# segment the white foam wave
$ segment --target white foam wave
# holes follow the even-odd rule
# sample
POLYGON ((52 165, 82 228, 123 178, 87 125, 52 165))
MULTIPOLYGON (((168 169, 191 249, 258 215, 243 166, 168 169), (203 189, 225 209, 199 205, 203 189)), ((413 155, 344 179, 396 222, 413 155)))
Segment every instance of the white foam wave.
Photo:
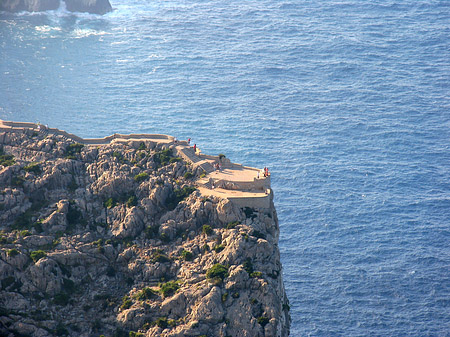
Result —
POLYGON ((91 36, 100 36, 110 34, 104 31, 97 31, 92 29, 86 28, 77 28, 72 31, 71 36, 74 38, 83 38, 91 36))

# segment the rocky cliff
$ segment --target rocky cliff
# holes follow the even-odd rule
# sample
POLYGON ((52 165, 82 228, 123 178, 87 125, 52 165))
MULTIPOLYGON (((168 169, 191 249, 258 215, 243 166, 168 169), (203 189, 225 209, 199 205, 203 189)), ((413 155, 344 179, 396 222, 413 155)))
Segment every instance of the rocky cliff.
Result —
MULTIPOLYGON (((52 10, 58 9, 60 5, 60 0, 0 0, 0 11, 16 12, 25 11, 34 12, 52 10)), ((67 10, 74 12, 86 12, 94 14, 104 14, 113 10, 109 1, 110 0, 62 0, 65 2, 67 10)))
POLYGON ((269 209, 240 208, 226 199, 201 195, 196 189, 195 180, 202 172, 176 156, 173 145, 146 141, 112 142, 108 145, 89 146, 76 143, 62 136, 26 131, 0 133, 0 283, 0 336, 288 336, 290 323, 288 302, 283 286, 278 245, 279 231, 276 212, 272 205, 269 209))

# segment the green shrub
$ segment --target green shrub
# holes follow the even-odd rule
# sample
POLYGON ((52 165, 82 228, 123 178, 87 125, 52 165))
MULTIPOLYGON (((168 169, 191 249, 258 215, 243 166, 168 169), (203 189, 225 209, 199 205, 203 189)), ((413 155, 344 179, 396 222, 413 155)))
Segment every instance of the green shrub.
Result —
POLYGON ((257 318, 257 322, 263 327, 268 324, 270 320, 269 318, 264 316, 261 316, 257 318))
POLYGON ((228 223, 226 228, 229 229, 233 229, 238 225, 241 223, 238 221, 233 221, 235 222, 230 222, 228 223))
POLYGON ((262 272, 256 271, 251 273, 250 272, 250 277, 254 278, 258 278, 262 277, 262 272))
POLYGON ((128 296, 124 296, 122 299, 122 303, 120 307, 121 310, 125 310, 130 308, 132 305, 132 301, 128 296))
POLYGON ((19 234, 23 237, 30 236, 31 234, 29 230, 21 230, 19 234))
POLYGON ((126 204, 126 206, 130 208, 137 205, 137 200, 136 196, 130 196, 127 201, 126 204))
POLYGON ((221 283, 228 275, 228 268, 225 266, 221 264, 216 264, 208 270, 206 274, 207 279, 212 283, 216 283, 214 284, 221 283))
POLYGON ((162 251, 158 249, 153 252, 152 255, 151 261, 154 262, 161 262, 159 263, 171 262, 171 259, 162 251))
POLYGON ((225 245, 221 244, 217 245, 216 244, 213 248, 213 249, 216 253, 220 253, 225 247, 225 245))
POLYGON ((114 207, 116 206, 116 202, 115 199, 111 198, 107 199, 104 203, 104 206, 109 209, 114 207))
POLYGON ((16 176, 11 179, 11 186, 16 187, 23 187, 24 181, 25 183, 25 178, 22 176, 16 176))
POLYGON ((71 144, 66 148, 65 153, 65 158, 70 159, 75 159, 77 154, 79 154, 81 153, 81 149, 85 146, 83 144, 75 143, 73 144, 71 144))
POLYGON ((69 183, 68 188, 70 192, 74 192, 78 187, 78 184, 76 182, 74 177, 72 176, 71 182, 69 183))
POLYGON ((178 204, 181 201, 187 197, 193 192, 197 189, 196 188, 191 186, 185 186, 181 189, 175 189, 173 193, 168 197, 166 201, 167 207, 171 210, 175 208, 178 204))
POLYGON ((55 295, 53 299, 53 303, 57 305, 66 306, 69 302, 70 298, 68 294, 63 292, 60 293, 55 295))
POLYGON ((250 258, 247 258, 243 264, 244 270, 246 270, 249 275, 253 273, 254 271, 252 262, 250 258))
POLYGON ((7 252, 7 256, 12 257, 19 255, 19 251, 17 249, 13 248, 14 249, 9 249, 7 252))
POLYGON ((181 256, 182 256, 184 260, 189 261, 191 261, 193 258, 193 253, 189 251, 185 250, 183 250, 181 254, 181 256))
POLYGON ((143 301, 149 299, 155 298, 157 295, 157 293, 152 289, 148 287, 146 287, 144 288, 136 294, 133 296, 138 300, 143 301))
POLYGON ((139 152, 140 151, 146 150, 146 147, 144 142, 141 142, 138 148, 139 152))
POLYGON ((157 225, 153 226, 149 226, 145 228, 144 232, 147 239, 154 239, 158 237, 159 230, 159 226, 157 225))
POLYGON ((130 331, 129 333, 129 337, 145 337, 145 334, 138 332, 130 331))
POLYGON ((155 322, 155 326, 156 325, 161 328, 164 329, 166 329, 168 327, 168 323, 167 318, 163 317, 158 318, 155 322))
POLYGON ((186 179, 190 179, 194 176, 193 175, 191 172, 187 172, 184 174, 184 178, 186 179))
POLYGON ((236 299, 240 297, 240 296, 239 292, 234 292, 232 295, 232 297, 236 299))
POLYGON ((76 289, 75 282, 67 278, 63 278, 63 281, 62 288, 65 292, 70 293, 74 292, 76 289))
POLYGON ((138 183, 140 183, 147 179, 148 179, 149 175, 148 173, 144 172, 141 173, 134 176, 134 180, 138 183))
POLYGON ((65 336, 69 335, 69 332, 63 324, 62 322, 59 322, 56 327, 54 331, 55 335, 60 336, 65 336))
POLYGON ((202 228, 202 233, 208 235, 212 234, 213 232, 213 230, 211 226, 209 225, 203 225, 202 228))
POLYGON ((124 157, 122 153, 115 151, 114 151, 112 155, 113 158, 117 159, 118 162, 122 164, 125 164, 127 161, 125 157, 124 157))
POLYGON ((177 281, 170 281, 163 284, 160 284, 160 291, 164 297, 165 298, 169 296, 171 296, 176 293, 176 292, 179 288, 179 285, 177 281))
POLYGON ((223 158, 227 158, 226 157, 225 155, 221 153, 220 155, 219 153, 219 157, 218 155, 220 162, 223 158))
POLYGON ((109 265, 106 270, 106 275, 109 277, 114 277, 116 275, 116 271, 113 266, 109 265))
POLYGON ((255 210, 254 209, 249 207, 245 207, 244 210, 244 212, 246 216, 246 218, 249 218, 254 219, 256 216, 256 214, 254 214, 255 210))
POLYGON ((228 293, 226 291, 224 294, 223 292, 221 299, 223 303, 226 302, 226 301, 228 297, 228 293))
POLYGON ((264 235, 262 232, 261 232, 257 230, 253 230, 252 235, 256 237, 257 238, 266 239, 265 233, 264 235))
POLYGON ((27 172, 31 172, 36 174, 40 174, 42 172, 40 167, 38 163, 32 163, 24 167, 24 170, 27 172))
POLYGON ((173 156, 172 151, 169 149, 165 149, 167 150, 162 150, 154 154, 153 158, 155 162, 156 163, 161 166, 164 166, 168 164, 173 156))
POLYGON ((182 161, 182 158, 178 157, 174 157, 170 159, 169 162, 169 163, 173 163, 182 161))
POLYGON ((30 254, 31 259, 35 262, 36 262, 42 258, 46 257, 48 255, 42 250, 38 250, 36 251, 32 251, 30 254))
POLYGON ((82 213, 74 203, 70 202, 69 205, 68 212, 66 216, 67 220, 69 225, 76 225, 82 218, 82 213))
POLYGON ((4 155, 3 148, 0 148, 0 165, 3 166, 10 166, 14 164, 15 164, 15 160, 13 155, 9 155, 5 154, 4 155))
POLYGON ((206 177, 206 173, 204 171, 202 174, 201 172, 200 178, 202 178, 206 177))
POLYGON ((9 276, 3 279, 2 278, 1 285, 3 289, 5 289, 9 287, 16 282, 15 278, 13 276, 9 276))

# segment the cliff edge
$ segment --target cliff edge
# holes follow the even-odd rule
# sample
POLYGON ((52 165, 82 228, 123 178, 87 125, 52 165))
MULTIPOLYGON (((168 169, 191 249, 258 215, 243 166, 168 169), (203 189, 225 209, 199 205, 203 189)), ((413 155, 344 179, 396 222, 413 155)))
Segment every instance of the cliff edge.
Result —
MULTIPOLYGON (((60 0, 0 0, 0 11, 15 12, 27 11, 32 12, 37 12, 51 10, 55 10, 59 8, 61 4, 60 0)), ((93 14, 98 14, 102 15, 112 11, 112 7, 109 0, 63 0, 68 11, 75 12, 87 12, 93 14)))
POLYGON ((290 323, 288 300, 284 290, 278 244, 279 226, 267 182, 251 177, 257 188, 252 189, 248 181, 236 179, 230 184, 220 176, 223 170, 253 172, 247 168, 227 162, 223 157, 203 156, 185 143, 163 135, 110 136, 100 140, 85 140, 58 130, 30 124, 2 122, 0 126, 0 335, 8 336, 288 336, 290 323), (209 166, 217 160, 223 167, 211 170, 209 166), (252 194, 258 200, 252 205, 252 194))

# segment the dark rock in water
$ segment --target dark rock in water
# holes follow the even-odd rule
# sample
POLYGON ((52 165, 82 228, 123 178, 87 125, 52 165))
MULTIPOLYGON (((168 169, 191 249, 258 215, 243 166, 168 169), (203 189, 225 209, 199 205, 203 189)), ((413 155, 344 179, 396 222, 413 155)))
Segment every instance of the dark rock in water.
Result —
POLYGON ((65 0, 66 4, 66 8, 70 11, 75 12, 87 12, 95 14, 104 14, 113 10, 109 0, 65 0))
MULTIPOLYGON (((16 12, 25 11, 34 12, 59 9, 60 4, 60 0, 0 0, 0 11, 16 12)), ((86 12, 96 14, 104 14, 113 10, 109 0, 65 0, 67 9, 73 12, 86 12)))
POLYGON ((60 0, 0 0, 0 10, 4 11, 13 12, 28 11, 33 12, 50 10, 54 10, 58 8, 60 4, 60 0))

